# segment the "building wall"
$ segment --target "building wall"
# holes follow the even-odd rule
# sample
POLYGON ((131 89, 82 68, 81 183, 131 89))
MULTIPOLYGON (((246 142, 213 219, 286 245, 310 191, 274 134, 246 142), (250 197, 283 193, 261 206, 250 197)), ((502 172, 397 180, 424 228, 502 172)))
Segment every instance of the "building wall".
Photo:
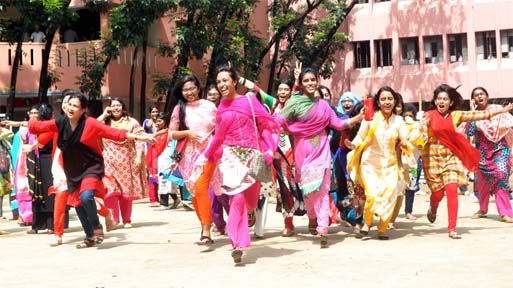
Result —
POLYGON ((374 93, 383 85, 389 85, 401 93, 407 102, 418 102, 420 97, 425 101, 432 100, 432 92, 437 85, 444 83, 454 86, 463 85, 459 89, 465 99, 469 99, 470 91, 476 86, 485 86, 493 98, 513 97, 513 81, 507 81, 513 77, 513 55, 502 58, 500 33, 505 30, 513 30, 513 18, 508 15, 513 9, 513 1, 509 0, 494 1, 490 0, 454 0, 434 1, 412 0, 395 0, 378 3, 372 0, 365 4, 356 4, 347 18, 342 30, 349 34, 349 42, 341 56, 341 61, 336 68, 336 74, 330 84, 338 94, 349 89, 362 97, 374 93), (491 31, 495 32, 496 58, 478 59, 476 44, 476 32, 491 31), (467 37, 468 60, 461 62, 450 62, 448 35, 465 33, 467 37), (418 65, 402 65, 400 39, 406 37, 418 37, 419 57, 418 65), (443 45, 443 61, 435 64, 426 63, 425 37, 434 36, 441 36, 443 45), (392 66, 378 67, 374 40, 392 39, 392 66), (355 53, 353 43, 357 41, 370 41, 370 67, 362 68, 355 68, 355 53))

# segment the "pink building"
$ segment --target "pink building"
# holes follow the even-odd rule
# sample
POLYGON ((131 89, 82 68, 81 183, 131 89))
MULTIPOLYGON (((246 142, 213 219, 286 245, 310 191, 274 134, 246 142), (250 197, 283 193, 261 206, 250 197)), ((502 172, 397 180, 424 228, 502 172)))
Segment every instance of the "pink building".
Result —
POLYGON ((459 91, 465 99, 469 99, 471 90, 477 86, 483 86, 488 90, 492 98, 508 98, 513 96, 513 19, 510 15, 513 10, 513 0, 452 0, 436 1, 414 0, 357 0, 356 4, 348 16, 342 29, 349 35, 349 42, 333 77, 328 83, 338 96, 343 91, 351 90, 362 97, 374 93, 383 85, 389 85, 402 94, 406 102, 418 102, 420 97, 425 101, 431 101, 434 88, 439 84, 446 83, 453 86, 462 85, 459 91))
MULTIPOLYGON (((69 7, 77 11, 79 18, 70 28, 75 32, 67 31, 69 27, 62 27, 55 38, 50 60, 50 70, 55 71, 59 77, 59 82, 49 88, 49 101, 57 106, 55 99, 66 88, 78 89, 77 78, 81 73, 81 68, 78 64, 79 56, 86 47, 100 38, 100 32, 108 27, 109 14, 94 13, 88 10, 82 0, 72 0, 69 7)), ((172 44, 175 40, 172 34, 180 17, 170 12, 160 19, 154 22, 149 32, 147 62, 141 64, 141 52, 136 61, 137 68, 135 84, 135 108, 134 115, 139 116, 140 102, 139 92, 141 87, 140 66, 146 65, 148 77, 146 81, 147 104, 155 101, 151 91, 154 85, 149 76, 153 74, 166 73, 171 74, 176 64, 175 59, 163 57, 158 54, 157 48, 161 43, 172 44)), ((25 110, 31 105, 37 103, 37 95, 44 43, 34 43, 27 40, 22 46, 23 53, 18 74, 16 104, 16 110, 20 112, 25 110)), ((105 79, 105 83, 102 89, 102 95, 107 99, 114 97, 124 98, 126 103, 129 91, 129 78, 133 55, 133 48, 122 48, 119 52, 120 56, 110 62, 105 79)), ((0 42, 0 113, 6 112, 8 90, 16 47, 5 42, 0 42)), ((267 31, 266 2, 255 11, 253 18, 265 20, 256 22, 255 29, 267 31)), ((190 59, 189 66, 204 83, 206 64, 202 60, 190 59)), ((0 17, 9 17, 16 16, 16 11, 11 9, 1 13, 0 17)), ((111 3, 121 3, 121 0, 115 0, 111 3)), ((267 35, 266 31, 261 35, 267 35)))

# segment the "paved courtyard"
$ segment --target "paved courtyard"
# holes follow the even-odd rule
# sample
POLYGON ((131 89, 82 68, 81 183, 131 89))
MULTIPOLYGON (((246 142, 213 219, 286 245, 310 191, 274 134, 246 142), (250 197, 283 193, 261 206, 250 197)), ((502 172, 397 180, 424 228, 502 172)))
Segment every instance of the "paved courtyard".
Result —
POLYGON ((490 203, 489 218, 474 220, 470 217, 479 207, 469 196, 460 196, 458 230, 464 238, 460 240, 451 240, 446 236, 447 214, 445 200, 441 203, 437 222, 430 224, 425 217, 429 196, 421 195, 415 198, 414 213, 420 219, 410 222, 401 214, 397 222, 398 230, 390 231, 391 241, 374 240, 377 233, 374 226, 371 232, 372 240, 365 241, 355 238, 351 228, 340 225, 330 226, 329 249, 320 249, 318 240, 307 233, 307 216, 295 219, 297 235, 289 238, 280 237, 283 222, 281 214, 274 212, 274 204, 270 204, 265 239, 255 241, 243 258, 244 266, 234 266, 230 256, 231 246, 227 237, 218 237, 211 249, 194 244, 200 237, 200 228, 195 213, 182 209, 155 212, 146 200, 134 203, 133 228, 117 230, 107 233, 104 243, 94 248, 79 250, 74 246, 83 236, 77 217, 73 211, 69 228, 65 233, 63 245, 53 248, 48 245, 53 235, 29 235, 13 221, 1 220, 0 229, 11 233, 0 237, 1 252, 0 287, 237 287, 318 287, 322 286, 349 287, 513 287, 513 224, 500 223, 494 203, 490 203))

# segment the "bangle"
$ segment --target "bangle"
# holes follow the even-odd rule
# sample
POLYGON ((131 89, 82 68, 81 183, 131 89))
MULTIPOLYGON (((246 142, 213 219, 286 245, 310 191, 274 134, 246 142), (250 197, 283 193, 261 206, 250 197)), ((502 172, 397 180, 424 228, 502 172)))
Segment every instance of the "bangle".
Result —
POLYGON ((138 138, 136 134, 134 138, 136 140, 138 140, 138 138))

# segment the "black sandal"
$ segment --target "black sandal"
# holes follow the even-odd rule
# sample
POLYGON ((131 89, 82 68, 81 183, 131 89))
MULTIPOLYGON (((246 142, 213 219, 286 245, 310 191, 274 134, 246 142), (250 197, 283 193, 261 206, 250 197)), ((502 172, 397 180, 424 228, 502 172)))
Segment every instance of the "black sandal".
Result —
POLYGON ((210 236, 204 236, 203 234, 203 230, 201 230, 201 236, 199 242, 196 244, 201 245, 209 245, 214 243, 214 242, 210 236))
POLYGON ((79 249, 87 248, 92 247, 96 244, 95 239, 89 238, 85 238, 83 241, 76 245, 76 248, 79 249))

